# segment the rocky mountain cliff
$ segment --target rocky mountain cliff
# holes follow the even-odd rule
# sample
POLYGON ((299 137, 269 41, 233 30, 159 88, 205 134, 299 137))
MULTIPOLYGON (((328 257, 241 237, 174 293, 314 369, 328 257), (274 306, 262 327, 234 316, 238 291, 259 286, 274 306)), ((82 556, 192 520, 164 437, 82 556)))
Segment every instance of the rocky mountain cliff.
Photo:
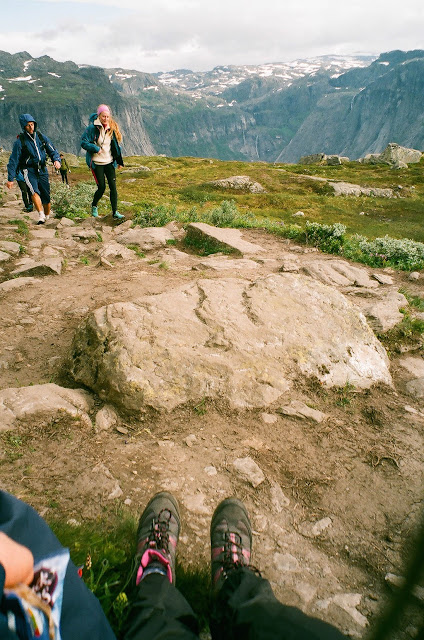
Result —
POLYGON ((380 55, 378 59, 368 56, 346 58, 337 56, 258 66, 218 67, 208 72, 178 70, 167 73, 149 74, 133 70, 80 66, 70 62, 60 63, 46 56, 34 59, 26 52, 13 55, 0 51, 0 114, 2 121, 0 144, 8 149, 16 136, 18 115, 22 112, 33 112, 41 127, 62 150, 78 153, 80 136, 92 110, 100 101, 110 104, 124 132, 124 154, 129 155, 154 155, 214 157, 228 159, 298 162, 300 156, 318 152, 344 155, 356 160, 368 153, 380 152, 391 142, 419 149, 424 149, 424 109, 421 98, 424 84, 424 50, 406 52, 394 51, 380 55))

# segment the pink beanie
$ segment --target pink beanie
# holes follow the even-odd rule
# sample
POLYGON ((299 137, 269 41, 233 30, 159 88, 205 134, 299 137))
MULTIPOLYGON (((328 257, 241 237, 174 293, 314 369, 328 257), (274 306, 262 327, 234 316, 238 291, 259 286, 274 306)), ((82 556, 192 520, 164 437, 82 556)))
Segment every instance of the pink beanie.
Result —
POLYGON ((97 111, 97 115, 99 115, 103 112, 105 112, 110 115, 110 110, 108 106, 104 104, 102 104, 98 106, 97 111))

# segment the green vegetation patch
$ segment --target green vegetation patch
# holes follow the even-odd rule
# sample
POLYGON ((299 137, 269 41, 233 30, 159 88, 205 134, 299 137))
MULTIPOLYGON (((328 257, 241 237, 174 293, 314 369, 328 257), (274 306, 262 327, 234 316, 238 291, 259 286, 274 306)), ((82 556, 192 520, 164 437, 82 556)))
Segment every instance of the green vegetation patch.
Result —
POLYGON ((17 233, 25 237, 29 237, 29 229, 27 224, 24 220, 18 219, 12 219, 7 222, 11 225, 16 225, 16 233, 17 233))
POLYGON ((80 218, 88 218, 91 214, 91 204, 96 187, 93 183, 83 182, 79 182, 69 188, 63 183, 53 182, 51 190, 51 201, 55 217, 59 218, 66 217, 73 220, 80 218))

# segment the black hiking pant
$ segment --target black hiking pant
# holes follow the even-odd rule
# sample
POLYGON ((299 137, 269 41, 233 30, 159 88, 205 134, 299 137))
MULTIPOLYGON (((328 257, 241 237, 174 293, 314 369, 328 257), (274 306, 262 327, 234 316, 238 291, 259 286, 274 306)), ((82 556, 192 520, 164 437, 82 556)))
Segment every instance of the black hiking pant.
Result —
POLYGON ((30 194, 29 194, 26 182, 23 180, 17 180, 18 185, 21 191, 22 198, 26 209, 30 208, 31 205, 32 207, 32 200, 30 194))
POLYGON ((107 180, 110 192, 110 201, 113 215, 117 210, 117 203, 118 197, 116 185, 116 174, 114 165, 111 163, 106 165, 95 165, 92 170, 97 186, 97 190, 93 196, 92 207, 96 206, 103 195, 106 187, 106 180, 107 180))
MULTIPOLYGON (((283 605, 275 597, 268 581, 246 568, 231 572, 220 591, 211 611, 210 627, 213 640, 346 640, 345 636, 333 626, 314 618, 308 616, 296 608, 283 605)), ((194 640, 198 638, 199 631, 197 618, 189 604, 176 588, 166 577, 159 574, 151 574, 139 583, 136 598, 130 609, 125 640, 194 640)))
POLYGON ((62 179, 62 183, 64 183, 68 184, 68 179, 67 175, 68 171, 67 169, 64 170, 60 169, 61 179, 62 179))

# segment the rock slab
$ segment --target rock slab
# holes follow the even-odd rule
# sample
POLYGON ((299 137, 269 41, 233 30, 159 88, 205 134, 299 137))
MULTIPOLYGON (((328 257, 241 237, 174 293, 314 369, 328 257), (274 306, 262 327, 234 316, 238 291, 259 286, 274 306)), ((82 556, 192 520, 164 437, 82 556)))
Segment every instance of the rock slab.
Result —
POLYGON ((289 274, 274 274, 251 283, 241 279, 200 280, 163 294, 144 297, 133 303, 115 303, 96 310, 79 326, 74 338, 69 366, 75 380, 94 390, 106 401, 130 412, 143 412, 148 408, 166 412, 186 403, 198 403, 205 398, 227 401, 232 408, 264 408, 279 400, 297 378, 314 376, 327 386, 343 386, 347 381, 362 389, 378 382, 391 384, 388 359, 385 350, 373 334, 361 312, 336 290, 304 276, 289 274))

